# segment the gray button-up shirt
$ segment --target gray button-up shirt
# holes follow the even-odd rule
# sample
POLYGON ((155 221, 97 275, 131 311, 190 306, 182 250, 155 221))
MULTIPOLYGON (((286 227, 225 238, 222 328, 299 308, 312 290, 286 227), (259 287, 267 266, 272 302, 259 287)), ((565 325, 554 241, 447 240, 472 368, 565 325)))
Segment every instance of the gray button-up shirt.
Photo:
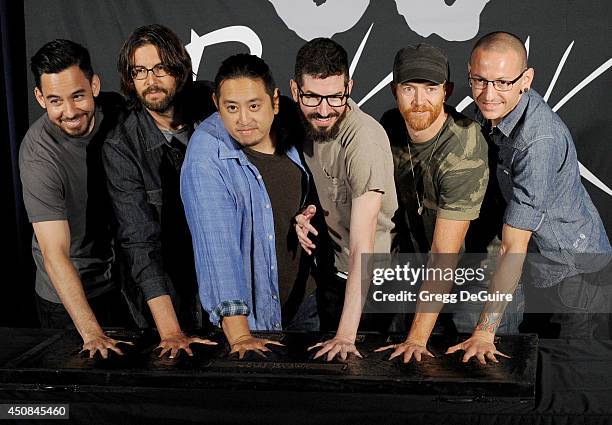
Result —
MULTIPOLYGON (((507 203, 503 223, 515 228, 532 231, 532 243, 548 265, 539 267, 534 276, 534 285, 542 287, 553 286, 565 278, 579 273, 596 271, 601 267, 589 257, 599 257, 593 254, 611 253, 612 249, 601 219, 581 181, 576 151, 570 132, 559 116, 553 111, 536 91, 531 90, 521 97, 517 106, 494 127, 485 132, 498 149, 497 175, 501 191, 507 203)), ((486 120, 479 111, 476 119, 486 126, 486 120)))

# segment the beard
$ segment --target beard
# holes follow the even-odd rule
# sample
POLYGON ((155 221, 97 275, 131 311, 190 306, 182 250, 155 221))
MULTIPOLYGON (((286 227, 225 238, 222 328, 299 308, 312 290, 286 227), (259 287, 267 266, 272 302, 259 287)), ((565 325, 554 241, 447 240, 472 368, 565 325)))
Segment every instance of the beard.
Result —
POLYGON ((430 107, 425 106, 409 107, 401 111, 401 112, 409 127, 415 131, 421 131, 429 128, 442 112, 443 108, 443 101, 430 107), (415 115, 416 112, 429 112, 428 114, 419 116, 415 115))
POLYGON ((140 101, 148 110, 159 113, 163 113, 167 111, 173 104, 175 97, 176 93, 176 89, 169 90, 165 88, 157 86, 150 86, 141 93, 137 94, 140 101), (150 101, 146 99, 146 95, 155 92, 160 92, 166 95, 160 99, 156 101, 150 101))
POLYGON ((346 117, 348 106, 347 106, 342 113, 334 112, 336 111, 330 112, 327 116, 323 116, 315 112, 314 113, 306 114, 298 107, 300 117, 306 134, 306 138, 316 143, 325 143, 335 138, 338 134, 340 130, 340 126, 346 117), (312 124, 310 120, 317 118, 328 118, 330 117, 337 117, 336 121, 332 126, 325 128, 317 127, 312 124))

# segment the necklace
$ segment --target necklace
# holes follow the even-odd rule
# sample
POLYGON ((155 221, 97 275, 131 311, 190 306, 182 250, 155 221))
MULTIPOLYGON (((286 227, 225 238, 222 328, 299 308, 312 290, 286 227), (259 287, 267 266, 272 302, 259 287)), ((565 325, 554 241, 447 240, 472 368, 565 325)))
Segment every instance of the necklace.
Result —
MULTIPOLYGON (((410 145, 410 141, 408 141, 408 147, 410 164, 411 166, 411 171, 413 178, 413 183, 415 191, 417 202, 418 207, 417 212, 420 215, 422 215, 424 207, 425 191, 424 187, 423 190, 422 202, 419 198, 419 194, 417 188, 416 178, 415 176, 410 145)), ((429 159, 425 165, 422 169, 422 176, 425 176, 425 171, 429 169, 429 165, 431 161, 434 152, 437 146, 439 140, 443 131, 443 127, 439 132, 437 136, 431 151, 429 159)))

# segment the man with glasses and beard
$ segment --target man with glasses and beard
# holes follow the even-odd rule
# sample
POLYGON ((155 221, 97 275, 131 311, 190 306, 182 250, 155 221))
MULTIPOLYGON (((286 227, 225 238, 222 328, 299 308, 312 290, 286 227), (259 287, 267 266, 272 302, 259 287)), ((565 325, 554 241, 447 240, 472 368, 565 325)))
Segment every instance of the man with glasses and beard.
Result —
MULTIPOLYGON (((317 38, 305 44, 297 54, 294 79, 290 82, 293 99, 298 103, 306 133, 303 149, 306 163, 312 173, 334 252, 333 269, 318 281, 318 299, 321 330, 337 329, 335 337, 327 341, 317 344, 315 358, 325 355, 329 362, 338 354, 344 360, 349 353, 361 356, 354 344, 361 317, 361 258, 364 253, 390 253, 392 218, 397 206, 397 202, 393 177, 393 161, 388 139, 384 130, 376 120, 364 113, 350 97, 353 81, 349 79, 347 52, 331 39, 317 38)), ((301 245, 310 254, 316 247, 307 235, 319 233, 310 222, 317 209, 311 205, 296 217, 296 229, 301 245)))
POLYGON ((190 233, 186 221, 179 191, 180 173, 188 141, 196 126, 215 110, 211 97, 211 84, 194 83, 190 57, 176 35, 169 29, 160 25, 148 25, 136 29, 124 43, 118 61, 122 90, 128 99, 131 111, 125 122, 106 142, 103 151, 110 195, 119 226, 118 241, 128 277, 125 288, 140 326, 148 326, 148 318, 142 304, 147 303, 160 336, 160 356, 168 352, 174 358, 181 349, 191 355, 190 343, 209 343, 199 338, 186 336, 180 328, 197 328, 209 320, 203 320, 196 279, 190 233))

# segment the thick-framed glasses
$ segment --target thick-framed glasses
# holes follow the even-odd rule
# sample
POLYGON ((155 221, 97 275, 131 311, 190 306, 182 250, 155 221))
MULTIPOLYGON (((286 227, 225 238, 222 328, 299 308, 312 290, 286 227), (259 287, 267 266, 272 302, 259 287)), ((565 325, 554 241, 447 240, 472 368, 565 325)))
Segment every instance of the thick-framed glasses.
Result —
POLYGON ((151 72, 157 77, 164 77, 170 74, 169 68, 165 65, 160 63, 149 69, 143 66, 136 66, 131 69, 131 75, 134 80, 145 80, 148 76, 149 72, 151 72))
POLYGON ((468 77, 469 86, 479 90, 485 90, 490 82, 497 91, 507 91, 511 90, 514 84, 520 79, 521 79, 528 68, 526 68, 521 72, 519 76, 512 80, 489 80, 481 78, 476 78, 469 76, 468 77))
POLYGON ((325 96, 321 95, 308 93, 304 93, 298 84, 298 96, 301 102, 304 106, 311 107, 315 107, 319 106, 325 99, 330 107, 341 107, 347 104, 349 96, 348 91, 348 86, 345 85, 344 94, 340 95, 329 95, 325 96))

